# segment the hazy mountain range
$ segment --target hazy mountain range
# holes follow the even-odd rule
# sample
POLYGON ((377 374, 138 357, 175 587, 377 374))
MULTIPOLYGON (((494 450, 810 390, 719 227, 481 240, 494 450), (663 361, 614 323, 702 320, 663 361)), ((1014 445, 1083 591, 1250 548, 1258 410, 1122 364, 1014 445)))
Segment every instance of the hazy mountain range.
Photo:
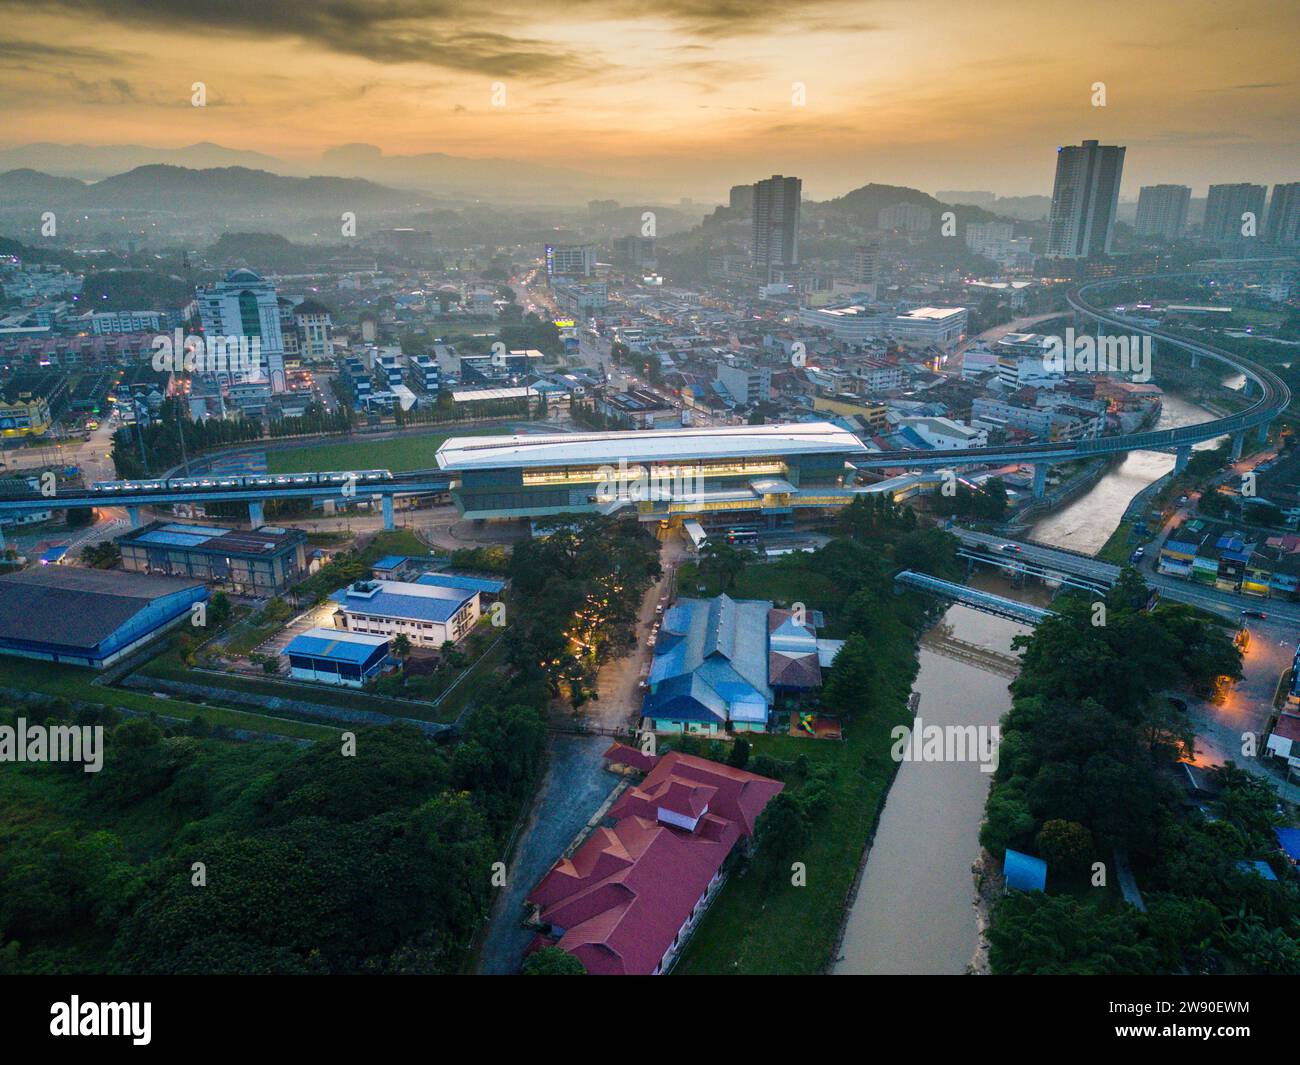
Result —
POLYGON ((244 210, 291 209, 300 211, 369 209, 412 206, 421 200, 416 192, 394 189, 363 180, 332 177, 289 177, 243 167, 224 167, 198 170, 168 165, 146 165, 90 183, 28 169, 17 169, 0 174, 0 206, 9 207, 152 210, 202 212, 235 208, 244 210))
POLYGON ((55 177, 97 181, 148 166, 182 167, 197 170, 236 168, 265 171, 285 177, 338 177, 362 179, 398 188, 453 196, 494 194, 579 200, 590 195, 648 196, 654 193, 653 182, 612 177, 503 158, 467 158, 438 153, 390 156, 371 144, 348 144, 327 150, 315 161, 290 160, 205 142, 173 150, 134 145, 93 146, 43 143, 0 149, 0 172, 32 169, 55 177))

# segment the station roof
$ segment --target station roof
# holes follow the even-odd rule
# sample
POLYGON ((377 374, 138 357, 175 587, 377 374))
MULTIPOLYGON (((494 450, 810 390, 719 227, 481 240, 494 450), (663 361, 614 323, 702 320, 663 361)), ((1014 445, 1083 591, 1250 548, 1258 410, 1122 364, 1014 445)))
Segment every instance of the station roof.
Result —
POLYGON ((436 453, 439 468, 456 471, 517 467, 616 464, 623 458, 628 464, 785 455, 838 453, 861 454, 868 450, 856 435, 827 421, 776 425, 624 431, 620 432, 457 437, 446 440, 436 453))

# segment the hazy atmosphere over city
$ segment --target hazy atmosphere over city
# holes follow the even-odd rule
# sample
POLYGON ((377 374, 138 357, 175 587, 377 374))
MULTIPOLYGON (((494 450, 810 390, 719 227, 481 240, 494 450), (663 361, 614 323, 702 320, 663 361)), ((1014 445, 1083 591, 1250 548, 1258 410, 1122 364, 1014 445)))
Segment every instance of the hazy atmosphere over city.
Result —
POLYGON ((1256 978, 1300 975, 1300 5, 1273 2, 994 0, 486 0, 0 0, 0 1047, 161 1047, 164 1053, 368 1050, 459 1026, 467 1052, 605 1036, 607 1057, 713 1032, 734 1057, 771 1028, 852 1023, 865 985, 873 1031, 903 1029, 959 1055, 1196 1042, 1261 1048, 1290 1034, 1289 984, 1256 978), (618 979, 554 986, 509 977, 560 976, 672 977, 825 976, 819 1002, 775 984, 786 1010, 708 1003, 654 1022, 640 1043, 618 979))
MULTIPOLYGON (((617 0, 472 4, 427 0, 344 0, 305 4, 235 0, 4 0, 0 84, 6 147, 45 143, 176 149, 201 142, 273 157, 295 172, 376 176, 379 157, 435 153, 545 164, 607 179, 610 190, 716 197, 757 168, 802 174, 810 198, 830 199, 870 180, 926 188, 989 188, 1005 196, 1047 192, 1052 174, 1040 146, 1091 136, 1143 150, 1143 181, 1182 181, 1200 190, 1212 180, 1284 180, 1299 160, 1292 133, 1300 87, 1300 60, 1293 45, 1300 9, 1277 0, 1128 2, 907 0, 807 2, 676 0, 650 4, 617 0), (1095 80, 1108 84, 1109 107, 1095 112, 1079 106, 1095 80), (189 85, 198 79, 211 88, 206 111, 191 109, 189 85), (508 106, 492 106, 493 82, 505 83, 508 106), (806 85, 806 104, 792 107, 792 84, 806 85)), ((82 153, 82 172, 95 168, 96 153, 82 153)), ((127 165, 153 160, 122 154, 127 165)))

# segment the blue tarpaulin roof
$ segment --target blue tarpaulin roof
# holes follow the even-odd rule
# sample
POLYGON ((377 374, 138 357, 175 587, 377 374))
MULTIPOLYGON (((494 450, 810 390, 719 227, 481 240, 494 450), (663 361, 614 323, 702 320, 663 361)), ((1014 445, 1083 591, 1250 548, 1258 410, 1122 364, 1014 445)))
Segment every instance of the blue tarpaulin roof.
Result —
POLYGON ((1294 828, 1276 828, 1275 833, 1280 846, 1292 861, 1300 861, 1300 829, 1294 828))
POLYGON ((1276 881, 1277 877, 1267 862, 1261 860, 1249 861, 1243 860, 1236 863, 1237 869, 1243 872, 1253 872, 1267 880, 1276 881))
POLYGON ((1045 891, 1047 871, 1046 861, 1008 848, 1005 853, 1004 862, 1004 874, 1007 890, 1036 891, 1045 891))

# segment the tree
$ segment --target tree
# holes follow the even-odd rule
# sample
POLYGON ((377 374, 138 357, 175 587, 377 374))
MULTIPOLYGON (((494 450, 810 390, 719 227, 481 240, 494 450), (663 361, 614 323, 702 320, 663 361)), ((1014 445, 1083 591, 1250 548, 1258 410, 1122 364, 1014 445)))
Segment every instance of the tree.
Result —
POLYGON ((411 653, 412 647, 408 636, 404 634, 399 634, 394 640, 392 646, 393 653, 396 657, 404 662, 408 658, 411 653))
POLYGON ((866 705, 875 684, 876 659, 865 636, 854 632, 837 654, 822 690, 822 701, 829 710, 844 716, 849 716, 857 709, 866 705))
POLYGON ((747 740, 737 737, 734 742, 727 761, 728 765, 738 769, 745 769, 751 752, 751 745, 747 740))
POLYGON ((995 975, 1149 975, 1158 972, 1158 950, 1145 933, 1144 917, 1129 907, 1109 914, 1091 902, 1082 902, 1073 897, 1033 893, 1011 893, 999 903, 988 936, 990 943, 990 962, 995 975))
POLYGON ((1088 869, 1094 853, 1092 836, 1086 827, 1077 822, 1056 819, 1045 822, 1037 837, 1038 853, 1047 862, 1050 869, 1059 871, 1068 876, 1075 876, 1085 873, 1088 869))
POLYGON ((522 967, 522 974, 543 976, 556 975, 586 975, 587 971, 581 961, 575 956, 557 947, 545 947, 531 954, 525 960, 522 967))
POLYGON ((710 537, 705 543, 701 552, 700 573, 708 579, 716 580, 723 592, 731 590, 746 566, 751 556, 750 552, 742 550, 715 537, 710 537))
POLYGON ((209 625, 216 628, 224 626, 229 619, 233 609, 230 600, 224 592, 218 591, 213 593, 209 600, 207 613, 209 625))
POLYGON ((759 817, 755 831, 756 843, 767 869, 767 876, 774 879, 780 875, 789 859, 810 840, 811 834, 807 816, 799 801, 787 792, 782 792, 770 800, 759 817))
POLYGON ((89 567, 102 569, 111 569, 121 561, 120 549, 112 540, 106 540, 93 544, 86 545, 81 552, 82 561, 89 567))

